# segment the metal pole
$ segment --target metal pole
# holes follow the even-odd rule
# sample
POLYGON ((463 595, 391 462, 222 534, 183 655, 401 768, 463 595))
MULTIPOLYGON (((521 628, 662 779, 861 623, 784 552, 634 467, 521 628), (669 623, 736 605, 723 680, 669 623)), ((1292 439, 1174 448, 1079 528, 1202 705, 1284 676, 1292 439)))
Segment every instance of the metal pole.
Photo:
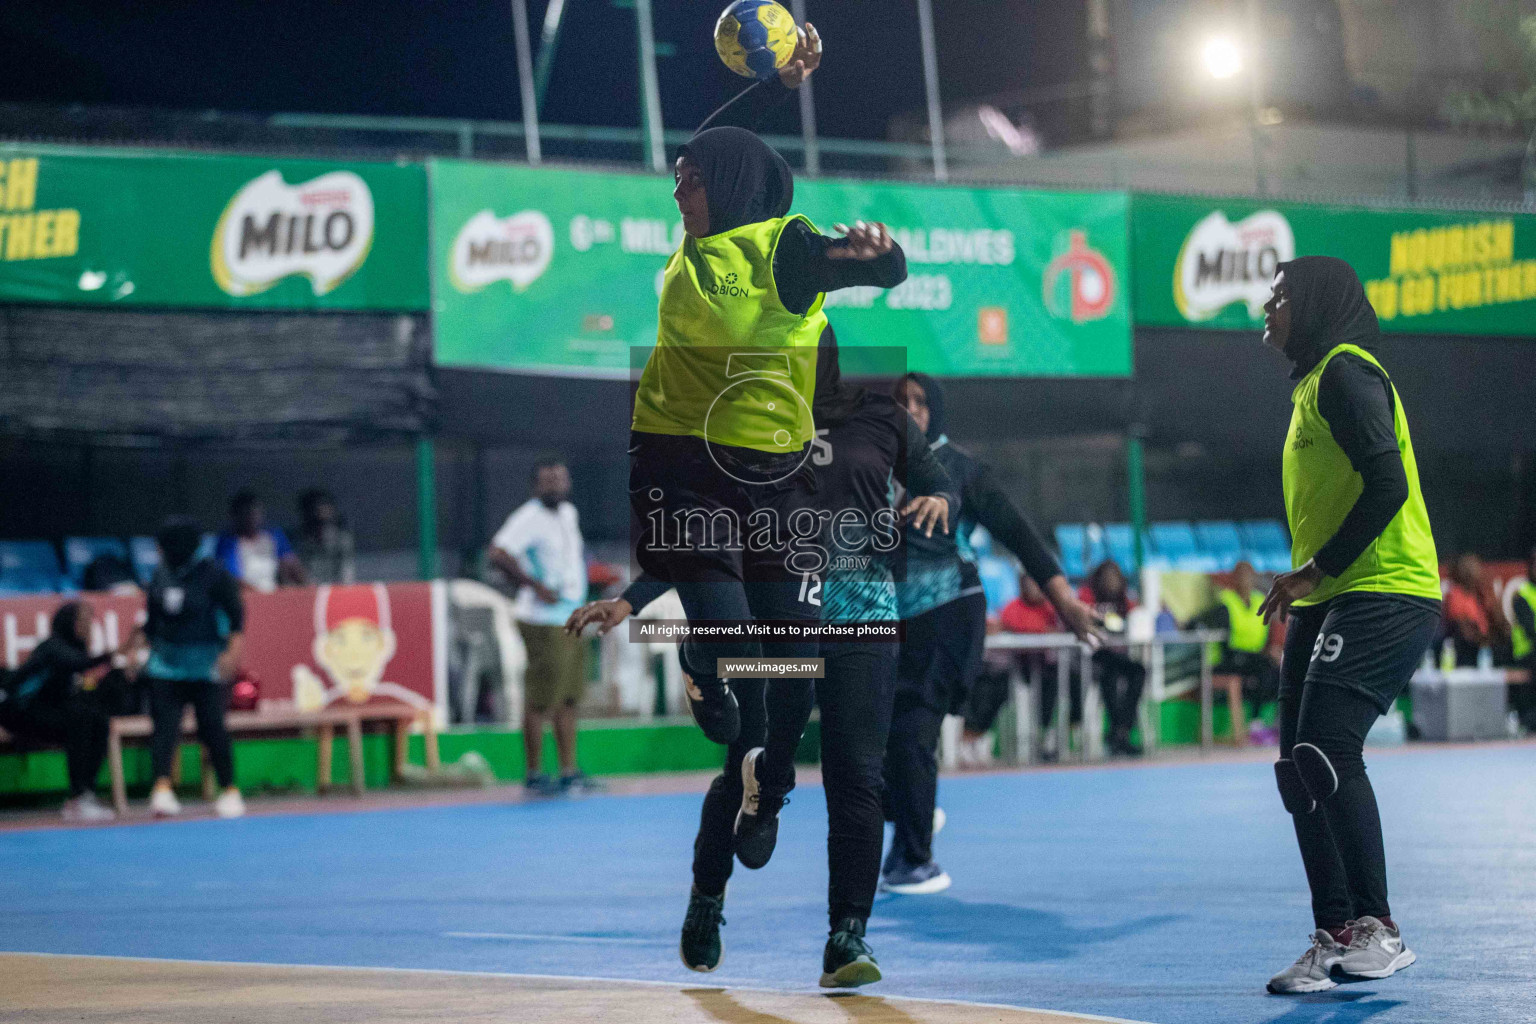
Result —
POLYGON ((1250 126, 1254 151, 1257 192, 1261 195, 1267 194, 1268 188, 1265 155, 1265 141, 1261 119, 1263 107, 1263 89, 1259 56, 1261 52, 1261 21, 1258 0, 1247 0, 1248 40, 1248 57, 1251 107, 1250 126))
POLYGON ((438 573, 437 544, 437 520, 435 474, 435 448, 433 438, 426 433, 418 436, 416 451, 419 542, 418 574, 422 580, 434 580, 438 573))
POLYGON ((666 160, 661 103, 659 91, 651 0, 635 0, 639 38, 643 118, 649 143, 649 161, 653 170, 663 173, 666 169, 666 160))
POLYGON ((523 121, 528 160, 530 164, 539 164, 542 158, 538 122, 538 104, 533 78, 527 8, 527 0, 512 0, 512 8, 523 121))
POLYGON ((1200 689, 1200 744, 1202 753, 1210 753, 1214 745, 1213 700, 1213 676, 1208 644, 1199 643, 1200 659, 1199 683, 1200 689))
POLYGON ((921 36, 929 122, 932 145, 932 156, 935 180, 948 181, 947 157, 944 136, 943 118, 939 87, 936 47, 931 0, 917 0, 921 36))
POLYGON ((566 0, 550 0, 545 16, 534 75, 537 107, 541 112, 547 92, 564 12, 566 0))
MULTIPOLYGON (((820 162, 813 88, 812 82, 808 79, 798 88, 806 173, 812 176, 820 175, 820 162)), ((807 19, 806 0, 792 0, 792 13, 797 23, 803 26, 807 19)))
POLYGON ((1131 568, 1134 575, 1139 573, 1145 561, 1144 540, 1146 524, 1145 473, 1144 469, 1143 428, 1135 424, 1129 430, 1126 440, 1130 524, 1133 533, 1132 544, 1134 564, 1131 568))
MULTIPOLYGON (((1066 649, 1059 652, 1057 663, 1057 676, 1055 685, 1057 690, 1056 713, 1057 758, 1059 762, 1065 763, 1069 757, 1070 739, 1070 681, 1072 650, 1066 649)), ((1085 680, 1084 685, 1090 685, 1085 680)))

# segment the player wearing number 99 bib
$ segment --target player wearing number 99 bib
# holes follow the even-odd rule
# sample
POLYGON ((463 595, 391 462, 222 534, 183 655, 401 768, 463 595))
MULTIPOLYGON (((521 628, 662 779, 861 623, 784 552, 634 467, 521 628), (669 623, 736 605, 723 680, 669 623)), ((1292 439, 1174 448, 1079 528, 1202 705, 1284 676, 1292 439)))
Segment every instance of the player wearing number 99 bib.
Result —
POLYGON ((1291 813, 1312 896, 1315 929, 1309 950, 1267 984, 1274 993, 1311 993, 1334 987, 1333 975, 1382 979, 1415 962, 1389 910, 1382 825, 1362 756, 1365 735, 1405 687, 1437 630, 1441 613, 1438 565, 1405 414, 1389 376, 1368 349, 1379 335, 1377 319, 1351 266, 1331 257, 1304 257, 1281 265, 1266 307, 1264 341, 1294 363, 1293 415, 1283 455, 1284 497, 1293 540, 1292 571, 1279 576, 1261 608, 1266 620, 1289 612, 1279 705, 1281 750, 1275 773, 1284 807, 1291 813))

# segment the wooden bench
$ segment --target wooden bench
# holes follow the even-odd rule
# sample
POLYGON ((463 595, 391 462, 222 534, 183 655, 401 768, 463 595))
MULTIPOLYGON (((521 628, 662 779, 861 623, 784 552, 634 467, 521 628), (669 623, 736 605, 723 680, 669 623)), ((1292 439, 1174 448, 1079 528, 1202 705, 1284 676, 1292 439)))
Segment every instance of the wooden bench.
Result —
MULTIPOLYGON (((408 740, 412 726, 419 722, 424 725, 427 768, 436 769, 440 764, 437 736, 431 713, 398 704, 381 704, 328 709, 313 713, 230 711, 225 718, 231 738, 250 734, 318 730, 317 786, 323 793, 332 786, 334 743, 337 727, 345 728, 349 749, 352 791, 360 795, 364 792, 363 731, 364 723, 392 723, 394 736, 393 774, 398 779, 407 760, 408 740)), ((123 765, 123 740, 146 740, 153 735, 153 723, 148 715, 114 717, 110 723, 107 758, 114 806, 120 815, 127 810, 126 784, 123 765)), ((195 720, 190 711, 182 721, 182 734, 196 736, 195 720)), ((213 778, 211 772, 202 771, 205 795, 212 796, 213 778)))

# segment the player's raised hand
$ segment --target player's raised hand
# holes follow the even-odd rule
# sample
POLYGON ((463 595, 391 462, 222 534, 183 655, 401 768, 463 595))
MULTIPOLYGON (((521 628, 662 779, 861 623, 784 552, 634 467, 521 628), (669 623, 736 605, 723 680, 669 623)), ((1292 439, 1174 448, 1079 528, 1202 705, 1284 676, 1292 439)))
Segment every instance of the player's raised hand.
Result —
POLYGON ((798 88, 821 64, 823 50, 822 41, 814 26, 808 20, 803 28, 797 29, 798 35, 797 47, 789 63, 778 71, 782 84, 786 87, 792 89, 798 88))
POLYGON ((879 222, 868 223, 860 221, 851 227, 843 224, 834 224, 834 229, 846 237, 831 244, 827 250, 827 258, 832 259, 845 259, 866 261, 876 259, 891 251, 894 241, 886 225, 879 222))
POLYGON ((570 616, 565 626, 566 633, 578 635, 589 625, 596 623, 598 635, 604 635, 621 623, 632 613, 633 609, 628 601, 621 597, 613 599, 594 601, 580 607, 570 616))
POLYGON ((908 503, 900 512, 916 529, 925 531, 925 536, 931 537, 935 526, 941 527, 943 533, 949 534, 948 520, 949 508, 948 502, 943 498, 935 496, 920 496, 908 503))

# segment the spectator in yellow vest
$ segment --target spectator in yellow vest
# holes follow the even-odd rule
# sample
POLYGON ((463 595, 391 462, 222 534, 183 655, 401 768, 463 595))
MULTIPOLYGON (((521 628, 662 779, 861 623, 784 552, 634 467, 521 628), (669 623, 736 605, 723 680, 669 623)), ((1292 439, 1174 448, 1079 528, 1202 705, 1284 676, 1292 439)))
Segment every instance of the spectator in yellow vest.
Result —
POLYGON ((1510 686, 1510 704, 1518 712, 1522 726, 1528 731, 1536 731, 1536 546, 1529 553, 1525 580, 1512 598, 1511 636, 1514 659, 1518 665, 1530 671, 1532 678, 1528 683, 1510 686))
POLYGON ((1218 590, 1216 606, 1198 617, 1197 624, 1206 628, 1224 630, 1230 635, 1225 643, 1213 645, 1211 656, 1216 672, 1243 676, 1244 698, 1253 704, 1252 714, 1255 719, 1265 703, 1275 700, 1279 690, 1279 674, 1277 661, 1268 651, 1269 630, 1260 613, 1265 593, 1260 587, 1257 573, 1250 563, 1242 561, 1234 568, 1232 587, 1218 590))

